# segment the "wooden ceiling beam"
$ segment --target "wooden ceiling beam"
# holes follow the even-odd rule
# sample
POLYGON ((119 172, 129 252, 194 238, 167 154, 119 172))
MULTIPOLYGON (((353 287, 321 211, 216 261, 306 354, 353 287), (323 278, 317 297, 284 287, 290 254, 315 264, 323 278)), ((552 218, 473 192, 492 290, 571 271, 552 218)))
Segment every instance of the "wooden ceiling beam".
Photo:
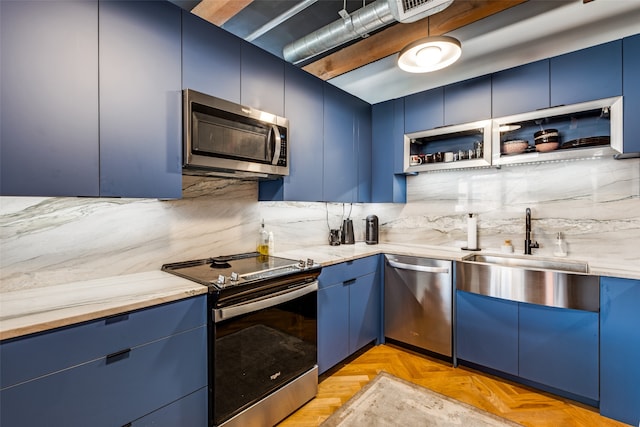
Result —
POLYGON ((428 31, 431 36, 442 35, 469 24, 527 1, 528 0, 456 0, 449 7, 438 13, 416 22, 404 24, 399 23, 322 58, 302 68, 322 79, 327 80, 398 52, 408 44, 420 38, 426 37, 428 31))
POLYGON ((253 2, 253 0, 202 0, 199 4, 194 7, 191 12, 196 15, 218 26, 222 26, 227 21, 253 2))

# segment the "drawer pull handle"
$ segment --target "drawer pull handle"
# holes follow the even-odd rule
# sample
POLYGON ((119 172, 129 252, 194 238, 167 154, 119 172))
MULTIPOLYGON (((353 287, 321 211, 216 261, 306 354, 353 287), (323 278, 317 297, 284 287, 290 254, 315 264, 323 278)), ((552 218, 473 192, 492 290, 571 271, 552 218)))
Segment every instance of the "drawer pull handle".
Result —
POLYGON ((106 357, 106 364, 110 364, 128 358, 132 349, 128 348, 108 355, 106 357))
POLYGON ((117 315, 109 317, 105 319, 105 325, 109 325, 115 323, 128 320, 129 316, 128 314, 125 314, 121 315, 117 315))
POLYGON ((353 279, 346 280, 344 283, 344 285, 348 286, 354 284, 356 282, 356 278, 351 278, 353 279))

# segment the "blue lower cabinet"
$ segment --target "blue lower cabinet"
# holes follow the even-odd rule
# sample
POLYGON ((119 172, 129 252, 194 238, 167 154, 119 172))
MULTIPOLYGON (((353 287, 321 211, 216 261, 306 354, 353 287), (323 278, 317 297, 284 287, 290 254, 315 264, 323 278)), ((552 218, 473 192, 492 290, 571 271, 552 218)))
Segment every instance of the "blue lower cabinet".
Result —
POLYGON ((342 263, 323 268, 319 280, 318 303, 318 366, 321 374, 360 349, 372 341, 379 341, 381 333, 381 314, 382 310, 379 269, 379 256, 376 255, 342 263))
POLYGON ((0 404, 2 408, 0 423, 3 427, 56 425, 61 426, 122 426, 177 400, 207 385, 207 366, 206 325, 195 329, 137 347, 122 350, 68 369, 56 372, 0 391, 0 404))
POLYGON ((149 426, 158 427, 174 427, 179 426, 200 427, 204 427, 208 426, 208 387, 203 388, 131 423, 131 427, 145 427, 149 426))
POLYGON ((457 290, 456 297, 456 338, 457 358, 469 362, 514 375, 518 375, 518 303, 469 293, 457 290))
POLYGON ((324 372, 348 356, 349 352, 349 289, 341 283, 318 290, 318 324, 317 328, 318 346, 318 358, 319 374, 324 372))
POLYGON ((640 355, 640 280, 625 279, 606 277, 601 277, 600 353, 601 362, 600 381, 600 414, 635 426, 640 425, 640 355))
POLYGON ((599 337, 598 313, 585 311, 564 309, 526 304, 520 304, 519 311, 519 376, 545 385, 596 401, 599 399, 599 359, 598 355, 599 337))
POLYGON ((371 342, 378 339, 380 322, 381 304, 379 281, 376 273, 372 273, 367 275, 356 278, 354 282, 349 285, 349 350, 350 354, 355 352, 371 342))

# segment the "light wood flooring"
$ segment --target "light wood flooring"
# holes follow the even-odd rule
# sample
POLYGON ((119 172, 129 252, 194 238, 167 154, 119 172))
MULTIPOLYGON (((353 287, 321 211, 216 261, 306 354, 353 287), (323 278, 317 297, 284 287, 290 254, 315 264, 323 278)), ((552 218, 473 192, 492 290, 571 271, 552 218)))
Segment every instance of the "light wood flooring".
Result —
POLYGON ((597 409, 533 389, 464 367, 453 368, 450 364, 392 345, 382 345, 372 347, 344 365, 331 371, 329 376, 321 376, 317 396, 296 412, 280 423, 278 427, 315 427, 327 418, 382 370, 399 377, 526 426, 539 427, 621 427, 628 425, 598 415, 597 409))

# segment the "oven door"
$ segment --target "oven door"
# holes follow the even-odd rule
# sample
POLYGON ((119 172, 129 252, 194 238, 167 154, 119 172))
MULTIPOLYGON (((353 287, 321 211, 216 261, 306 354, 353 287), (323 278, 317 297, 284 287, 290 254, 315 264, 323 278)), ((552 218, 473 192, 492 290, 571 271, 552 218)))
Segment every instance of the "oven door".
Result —
POLYGON ((315 281, 306 285, 233 306, 213 310, 215 340, 213 347, 214 356, 213 363, 214 378, 213 395, 213 409, 214 425, 220 425, 280 388, 317 366, 317 293, 318 283, 315 281))

